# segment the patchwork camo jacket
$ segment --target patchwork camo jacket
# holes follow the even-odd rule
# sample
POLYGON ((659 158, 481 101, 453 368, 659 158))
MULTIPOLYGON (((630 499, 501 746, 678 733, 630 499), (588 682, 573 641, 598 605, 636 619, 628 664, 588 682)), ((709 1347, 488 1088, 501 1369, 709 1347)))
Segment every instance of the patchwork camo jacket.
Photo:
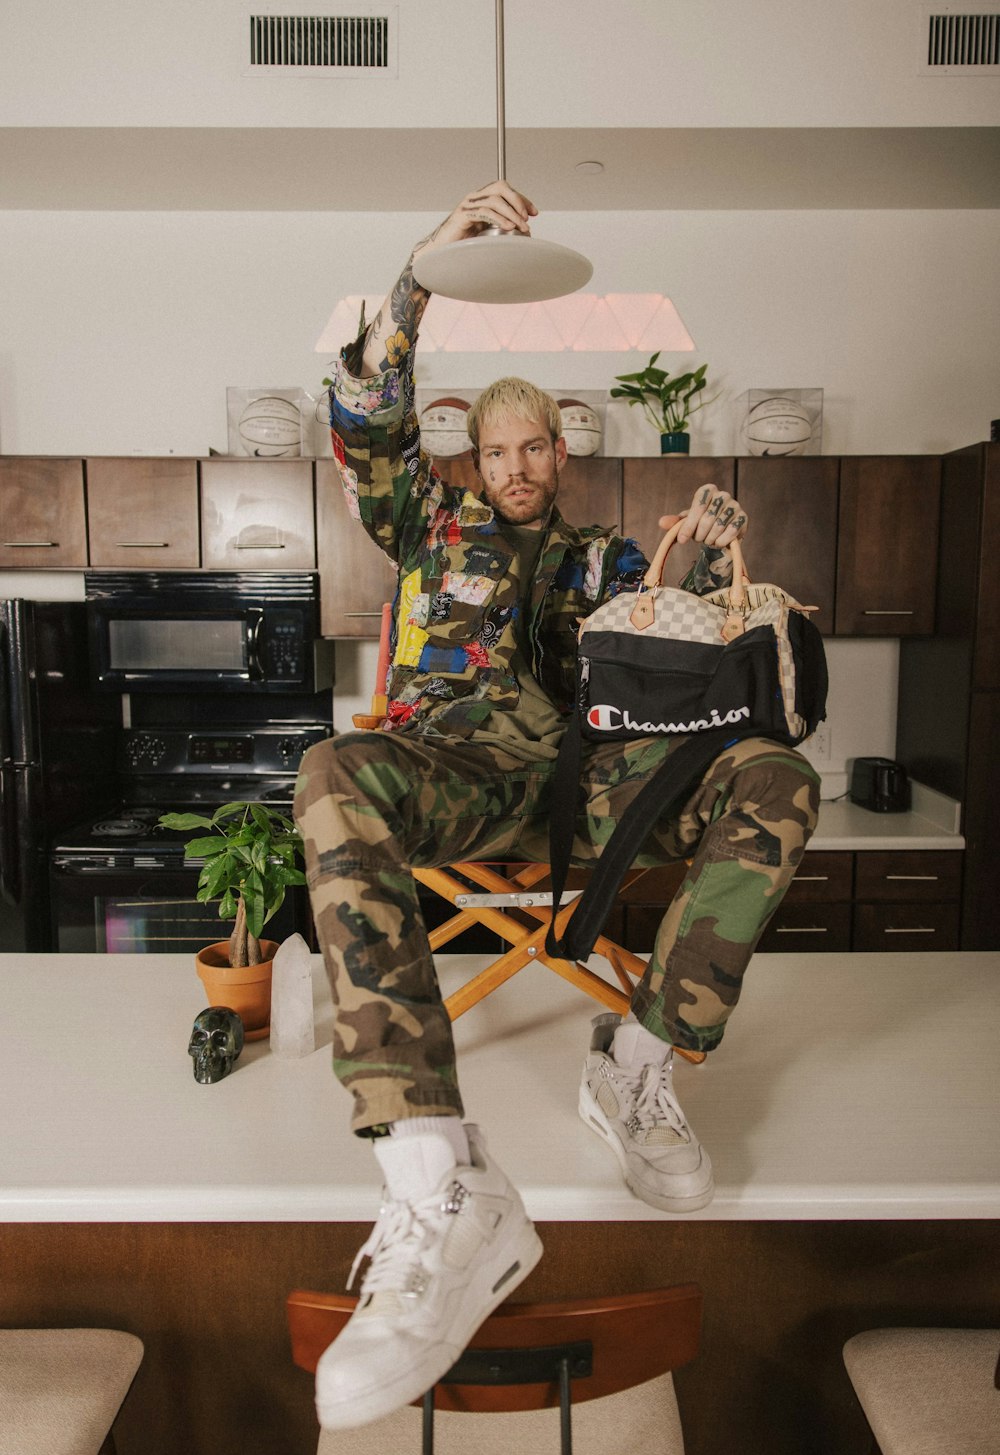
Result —
MULTIPOLYGON (((409 372, 405 367, 365 380, 354 378, 341 360, 330 392, 332 440, 350 512, 396 564, 399 571, 387 692, 389 730, 406 727, 466 738, 494 711, 515 707, 519 687, 511 667, 521 591, 517 562, 487 503, 475 493, 443 483, 421 449, 409 372)), ((572 527, 553 508, 538 561, 527 623, 535 675, 560 711, 569 713, 573 699, 577 631, 580 620, 621 590, 635 590, 648 564, 637 544, 605 527, 572 527)))

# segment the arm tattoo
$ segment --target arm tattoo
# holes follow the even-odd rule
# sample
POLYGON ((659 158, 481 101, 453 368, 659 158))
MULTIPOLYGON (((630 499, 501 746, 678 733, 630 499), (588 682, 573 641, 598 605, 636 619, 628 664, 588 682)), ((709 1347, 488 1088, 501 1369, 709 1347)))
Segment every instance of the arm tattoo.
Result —
POLYGON ((729 585, 732 578, 732 561, 726 550, 705 546, 695 563, 680 584, 681 588, 699 595, 707 594, 729 585))
POLYGON ((431 294, 414 279, 413 264, 415 254, 437 236, 443 223, 415 246, 398 280, 370 326, 361 333, 345 354, 345 361, 351 372, 357 374, 360 367, 368 376, 398 366, 404 356, 414 347, 420 322, 431 294))

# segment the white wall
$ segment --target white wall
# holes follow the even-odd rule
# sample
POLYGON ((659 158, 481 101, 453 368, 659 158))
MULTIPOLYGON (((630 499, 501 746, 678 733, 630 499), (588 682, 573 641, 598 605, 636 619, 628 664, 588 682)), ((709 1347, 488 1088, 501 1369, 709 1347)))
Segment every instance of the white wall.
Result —
MULTIPOLYGON (((226 385, 318 385, 329 361, 312 349, 338 297, 388 290, 414 242, 439 219, 425 214, 108 213, 0 212, 0 450, 6 453, 204 453, 226 449, 226 385)), ((825 390, 825 449, 828 453, 941 451, 987 437, 990 419, 1000 415, 1000 268, 1000 212, 824 212, 547 214, 535 231, 585 250, 595 263, 592 291, 666 292, 672 297, 724 397, 697 418, 692 450, 723 454, 732 448, 730 402, 750 386, 801 385, 825 390)), ((421 384, 481 387, 501 371, 524 373, 550 388, 604 390, 614 374, 639 365, 640 355, 578 353, 540 355, 426 354, 421 365, 421 384)), ((665 357, 666 367, 690 363, 691 354, 665 357)))

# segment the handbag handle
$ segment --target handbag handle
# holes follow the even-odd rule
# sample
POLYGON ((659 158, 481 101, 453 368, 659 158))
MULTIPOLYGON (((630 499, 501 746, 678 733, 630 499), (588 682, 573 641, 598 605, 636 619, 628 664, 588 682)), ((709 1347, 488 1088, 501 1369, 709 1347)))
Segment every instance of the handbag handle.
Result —
MULTIPOLYGON (((666 531, 643 579, 643 587, 652 590, 661 586, 663 572, 669 551, 675 542, 684 519, 683 515, 666 531)), ((733 564, 733 580, 729 590, 729 603, 734 609, 741 610, 746 600, 745 586, 750 583, 738 538, 725 548, 729 551, 733 564)))

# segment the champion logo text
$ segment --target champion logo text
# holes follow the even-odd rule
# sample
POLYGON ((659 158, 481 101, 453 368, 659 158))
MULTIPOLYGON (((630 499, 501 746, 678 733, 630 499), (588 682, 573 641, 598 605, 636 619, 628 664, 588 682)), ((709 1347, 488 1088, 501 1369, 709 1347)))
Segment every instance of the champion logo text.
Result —
POLYGON ((696 719, 687 723, 639 722, 633 719, 627 709, 607 704, 598 704, 589 709, 586 720, 589 727, 599 731, 618 731, 623 730, 645 734, 668 733, 693 733, 736 723, 751 716, 751 709, 747 706, 731 710, 721 716, 715 708, 711 709, 709 717, 696 719))

